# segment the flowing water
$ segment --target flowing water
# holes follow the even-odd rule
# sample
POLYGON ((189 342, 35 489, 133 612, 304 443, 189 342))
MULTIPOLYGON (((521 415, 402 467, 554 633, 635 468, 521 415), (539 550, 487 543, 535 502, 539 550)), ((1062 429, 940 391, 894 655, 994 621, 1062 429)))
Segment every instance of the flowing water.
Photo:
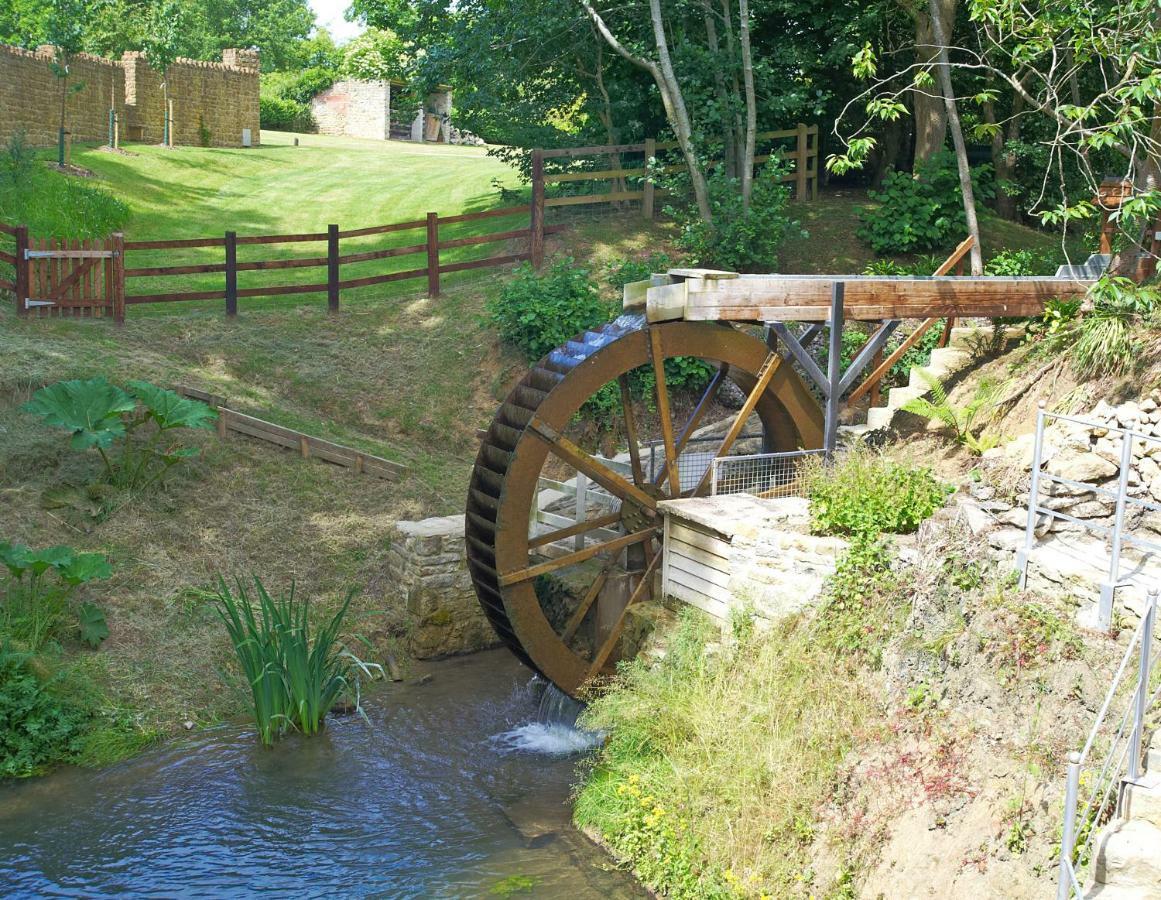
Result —
POLYGON ((38 780, 0 785, 0 896, 80 896, 221 897, 262 892, 300 897, 445 897, 526 896, 577 900, 643 897, 643 892, 568 824, 568 797, 579 757, 596 739, 572 727, 577 709, 567 697, 543 690, 507 652, 497 651, 426 666, 410 683, 386 686, 364 702, 371 725, 354 716, 330 720, 324 735, 309 739, 290 737, 271 750, 261 750, 249 728, 220 727, 101 771, 65 770, 38 780))

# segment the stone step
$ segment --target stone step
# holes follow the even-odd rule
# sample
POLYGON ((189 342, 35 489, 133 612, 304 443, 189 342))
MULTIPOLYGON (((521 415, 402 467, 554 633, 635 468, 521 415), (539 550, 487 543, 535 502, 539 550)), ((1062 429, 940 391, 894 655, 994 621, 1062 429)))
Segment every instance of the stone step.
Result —
POLYGON ((918 388, 907 386, 905 387, 898 387, 889 389, 887 406, 892 409, 899 409, 911 400, 921 397, 927 392, 925 388, 918 388))
POLYGON ((1145 758, 1145 768, 1148 773, 1155 774, 1161 774, 1161 749, 1150 748, 1146 751, 1145 758))
POLYGON ((897 410, 887 407, 874 407, 867 410, 867 419, 866 423, 869 428, 873 430, 891 428, 897 410))
MULTIPOLYGON (((1161 829, 1161 775, 1155 771, 1138 783, 1125 785, 1122 809, 1126 819, 1146 822, 1161 829)), ((1161 868, 1161 839, 1156 846, 1158 859, 1157 864, 1161 868)))
POLYGON ((1099 837, 1093 876, 1098 884, 1149 891, 1138 896, 1158 896, 1161 892, 1161 829, 1152 823, 1139 820, 1122 820, 1109 828, 1099 837))
POLYGON ((1122 886, 1097 883, 1090 886, 1084 893, 1085 900, 1157 900, 1158 895, 1149 891, 1149 889, 1136 886, 1122 886))
POLYGON ((960 370, 970 364, 972 358, 970 353, 966 350, 950 346, 942 348, 936 348, 931 351, 930 364, 931 368, 940 368, 949 374, 960 370))

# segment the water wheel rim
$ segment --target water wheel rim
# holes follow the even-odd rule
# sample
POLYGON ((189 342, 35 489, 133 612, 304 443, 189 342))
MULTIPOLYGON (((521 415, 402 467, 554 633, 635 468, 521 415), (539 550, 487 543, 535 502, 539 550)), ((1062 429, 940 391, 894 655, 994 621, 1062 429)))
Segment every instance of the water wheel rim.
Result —
MULTIPOLYGON (((469 570, 481 604, 500 637, 522 660, 573 697, 591 674, 591 661, 568 646, 544 613, 532 579, 502 585, 503 578, 530 566, 528 523, 537 496, 539 475, 553 450, 530 423, 549 432, 563 432, 582 405, 602 386, 650 361, 651 331, 658 331, 664 358, 689 355, 729 367, 729 378, 748 394, 769 351, 760 339, 730 326, 713 323, 676 322, 647 326, 641 317, 624 317, 587 333, 545 357, 509 394, 481 445, 469 488, 466 529, 469 570)), ((755 408, 773 451, 821 445, 821 416, 816 401, 789 365, 781 365, 755 408)), ((655 524, 659 554, 661 520, 655 524)))

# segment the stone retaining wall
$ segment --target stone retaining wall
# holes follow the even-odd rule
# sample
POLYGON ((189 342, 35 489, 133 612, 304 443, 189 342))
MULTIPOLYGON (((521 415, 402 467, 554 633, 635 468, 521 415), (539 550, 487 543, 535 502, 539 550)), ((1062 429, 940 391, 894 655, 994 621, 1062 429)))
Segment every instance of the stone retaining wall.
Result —
POLYGON ((475 651, 499 645, 499 640, 480 607, 467 569, 463 515, 396 523, 389 554, 388 574, 404 599, 408 613, 414 618, 410 650, 418 658, 427 658, 475 651))

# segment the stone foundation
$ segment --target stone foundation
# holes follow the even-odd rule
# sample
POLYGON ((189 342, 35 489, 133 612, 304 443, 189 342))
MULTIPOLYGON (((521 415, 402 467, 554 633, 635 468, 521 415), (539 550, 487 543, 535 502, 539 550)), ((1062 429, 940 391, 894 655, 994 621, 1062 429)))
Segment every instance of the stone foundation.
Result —
POLYGON ((411 653, 420 659, 470 652, 497 646, 500 642, 478 603, 467 567, 465 551, 464 515, 396 523, 392 536, 388 567, 389 576, 398 589, 414 622, 409 647, 411 653))

